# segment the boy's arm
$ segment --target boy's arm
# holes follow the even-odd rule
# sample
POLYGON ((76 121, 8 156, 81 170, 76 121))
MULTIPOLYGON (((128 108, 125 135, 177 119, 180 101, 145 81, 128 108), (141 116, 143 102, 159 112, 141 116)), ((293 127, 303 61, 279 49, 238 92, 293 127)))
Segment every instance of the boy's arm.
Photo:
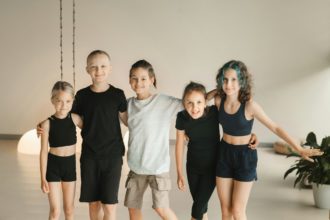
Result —
POLYGON ((81 129, 82 129, 83 125, 83 121, 82 117, 77 114, 73 113, 71 113, 71 116, 75 125, 81 129))
POLYGON ((124 112, 119 112, 119 117, 122 122, 125 126, 128 126, 128 121, 127 123, 128 119, 127 111, 124 112))

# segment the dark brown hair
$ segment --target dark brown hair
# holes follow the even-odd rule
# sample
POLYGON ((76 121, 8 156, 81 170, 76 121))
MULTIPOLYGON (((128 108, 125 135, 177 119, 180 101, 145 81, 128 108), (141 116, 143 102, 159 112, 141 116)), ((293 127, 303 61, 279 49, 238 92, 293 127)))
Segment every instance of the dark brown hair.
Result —
MULTIPOLYGON (((184 101, 187 95, 194 91, 199 92, 204 96, 206 102, 207 98, 207 93, 204 85, 191 81, 185 88, 182 97, 182 103, 184 107, 184 101)), ((207 114, 209 110, 208 106, 206 106, 203 116, 205 116, 207 114)), ((185 110, 185 114, 189 114, 186 112, 185 110)))
POLYGON ((154 70, 152 66, 148 61, 144 60, 140 60, 136 62, 131 66, 129 77, 131 77, 133 73, 134 70, 138 68, 142 68, 148 71, 149 76, 150 78, 152 77, 154 78, 154 82, 153 84, 156 89, 156 78, 154 70))
POLYGON ((184 103, 185 97, 190 93, 194 91, 195 91, 199 92, 203 94, 206 101, 207 95, 206 90, 204 85, 202 85, 202 84, 191 81, 185 88, 182 96, 182 101, 184 105, 184 103))

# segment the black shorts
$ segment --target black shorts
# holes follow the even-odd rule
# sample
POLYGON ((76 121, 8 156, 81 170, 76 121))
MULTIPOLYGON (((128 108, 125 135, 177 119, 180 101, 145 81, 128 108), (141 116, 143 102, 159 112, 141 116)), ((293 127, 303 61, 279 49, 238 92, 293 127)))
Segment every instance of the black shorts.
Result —
POLYGON ((233 178, 235 180, 245 182, 250 182, 257 179, 257 173, 256 171, 258 158, 257 154, 257 150, 250 149, 247 145, 234 145, 227 143, 222 139, 219 148, 217 161, 216 172, 217 177, 229 178, 233 178))
POLYGON ((59 181, 67 182, 76 181, 76 165, 75 154, 73 155, 64 157, 55 155, 50 153, 48 153, 47 169, 46 174, 46 180, 49 182, 61 182, 59 181))
POLYGON ((93 202, 100 201, 104 204, 114 204, 118 203, 118 193, 121 174, 122 164, 122 157, 114 159, 89 159, 85 158, 80 160, 81 164, 81 192, 79 202, 93 202))

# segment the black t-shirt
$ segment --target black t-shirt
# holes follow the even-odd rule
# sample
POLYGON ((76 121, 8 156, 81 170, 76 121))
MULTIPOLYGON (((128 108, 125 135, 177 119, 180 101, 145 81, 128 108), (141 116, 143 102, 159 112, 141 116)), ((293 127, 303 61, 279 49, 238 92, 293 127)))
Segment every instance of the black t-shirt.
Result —
POLYGON ((82 148, 82 158, 103 159, 117 158, 124 155, 125 149, 122 138, 118 113, 127 111, 127 102, 123 91, 110 85, 109 89, 104 92, 97 93, 92 91, 89 86, 80 90, 76 94, 72 112, 76 113, 83 117, 83 128, 81 134, 83 139, 82 148))
POLYGON ((179 130, 184 130, 189 139, 188 145, 187 160, 187 166, 193 170, 198 173, 214 172, 215 167, 217 150, 220 140, 220 136, 218 119, 218 111, 216 106, 210 106, 206 111, 205 116, 197 119, 193 119, 185 110, 178 113, 176 121, 176 128, 179 130))

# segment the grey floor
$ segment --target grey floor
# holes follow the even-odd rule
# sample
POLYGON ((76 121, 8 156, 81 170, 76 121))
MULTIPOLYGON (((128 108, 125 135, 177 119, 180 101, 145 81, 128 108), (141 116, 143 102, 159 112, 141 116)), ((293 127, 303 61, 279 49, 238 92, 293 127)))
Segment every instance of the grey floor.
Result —
MULTIPOLYGON (((292 188, 294 179, 293 176, 284 181, 283 174, 290 166, 293 162, 295 158, 287 158, 273 153, 272 149, 259 147, 259 160, 258 171, 259 179, 254 185, 248 206, 247 214, 249 219, 258 220, 280 220, 284 219, 297 220, 323 220, 328 219, 329 211, 315 208, 311 190, 300 190, 292 188)), ((16 220, 20 219, 35 220, 47 219, 48 211, 48 201, 46 195, 42 194, 40 189, 39 162, 38 156, 25 155, 17 153, 16 148, 17 141, 0 141, 0 220, 16 220)), ((176 178, 173 155, 173 148, 171 153, 172 159, 171 175, 173 184, 173 189, 170 195, 172 208, 175 212, 180 220, 190 219, 190 214, 191 198, 189 192, 180 192, 176 187, 175 183, 176 178)), ((124 220, 128 219, 127 209, 123 206, 124 188, 124 183, 128 169, 125 163, 119 193, 118 220, 124 220)), ((78 174, 75 217, 80 220, 88 220, 88 209, 87 204, 79 203, 78 200, 80 183, 78 174)), ((151 196, 150 191, 147 191, 144 200, 143 214, 146 220, 150 220, 159 219, 152 210, 151 205, 151 196)), ((208 214, 210 220, 220 219, 220 212, 219 203, 215 192, 210 201, 208 214)))

